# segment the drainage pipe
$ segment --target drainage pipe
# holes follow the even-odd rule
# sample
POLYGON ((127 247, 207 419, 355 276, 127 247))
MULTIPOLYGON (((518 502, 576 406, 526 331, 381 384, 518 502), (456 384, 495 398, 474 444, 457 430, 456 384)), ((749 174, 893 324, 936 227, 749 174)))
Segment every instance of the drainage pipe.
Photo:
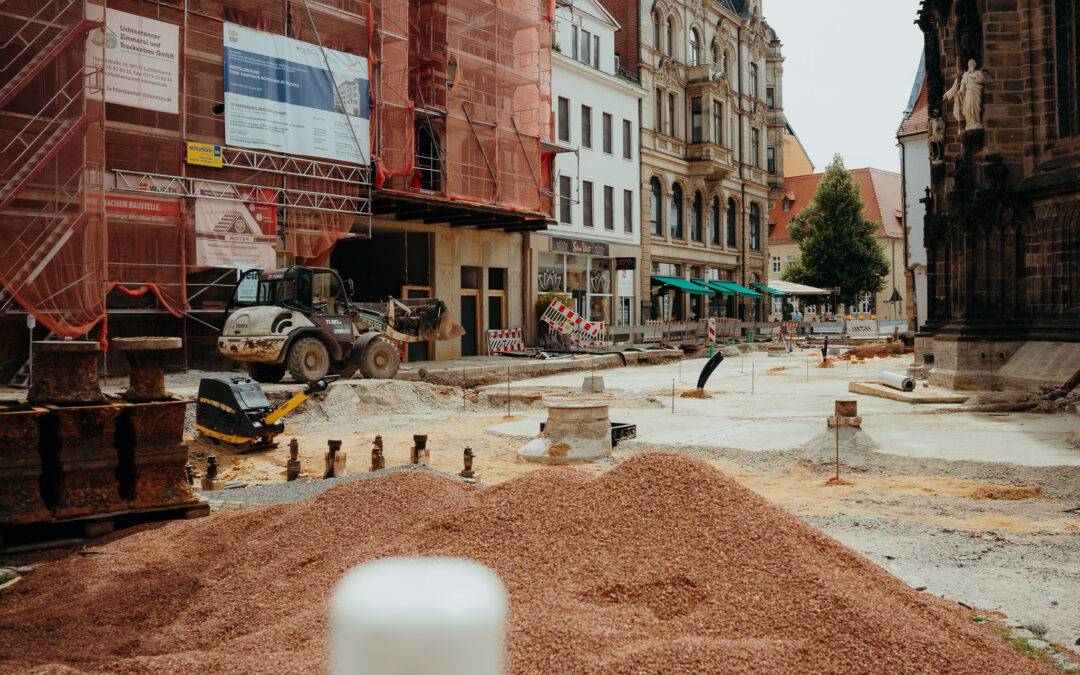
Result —
POLYGON ((915 383, 914 379, 904 374, 888 371, 880 371, 878 378, 879 383, 885 386, 902 391, 910 392, 915 390, 915 383))

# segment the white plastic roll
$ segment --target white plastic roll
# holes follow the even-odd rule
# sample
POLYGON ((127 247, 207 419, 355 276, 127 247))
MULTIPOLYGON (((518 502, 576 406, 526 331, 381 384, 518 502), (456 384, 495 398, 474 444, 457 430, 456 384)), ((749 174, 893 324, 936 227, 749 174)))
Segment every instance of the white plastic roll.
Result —
POLYGON ((878 380, 882 385, 902 391, 910 392, 915 390, 915 380, 907 375, 890 371, 880 371, 878 380))
POLYGON ((500 579, 493 571, 474 561, 451 558, 388 558, 367 563, 348 572, 339 583, 330 602, 332 670, 336 675, 496 675, 503 672, 505 648, 506 594, 500 579))

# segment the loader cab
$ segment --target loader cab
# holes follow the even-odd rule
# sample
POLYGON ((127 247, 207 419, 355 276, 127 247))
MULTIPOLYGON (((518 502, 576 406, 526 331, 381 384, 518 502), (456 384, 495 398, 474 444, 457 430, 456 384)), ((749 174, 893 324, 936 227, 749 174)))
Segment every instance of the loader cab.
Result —
POLYGON ((350 304, 345 285, 334 269, 294 266, 286 269, 268 270, 247 270, 241 273, 227 310, 226 315, 238 308, 257 306, 276 306, 296 310, 309 315, 346 316, 350 315, 350 304))

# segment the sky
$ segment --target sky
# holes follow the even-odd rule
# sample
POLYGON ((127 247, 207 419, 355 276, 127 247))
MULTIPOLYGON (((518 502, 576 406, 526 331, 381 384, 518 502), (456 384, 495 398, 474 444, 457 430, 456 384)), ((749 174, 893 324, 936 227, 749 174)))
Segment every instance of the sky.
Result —
POLYGON ((763 0, 763 14, 784 44, 783 102, 786 116, 809 153, 817 171, 822 171, 836 152, 842 155, 848 169, 871 167, 899 172, 900 158, 895 136, 912 89, 922 49, 922 34, 914 24, 919 0, 763 0))

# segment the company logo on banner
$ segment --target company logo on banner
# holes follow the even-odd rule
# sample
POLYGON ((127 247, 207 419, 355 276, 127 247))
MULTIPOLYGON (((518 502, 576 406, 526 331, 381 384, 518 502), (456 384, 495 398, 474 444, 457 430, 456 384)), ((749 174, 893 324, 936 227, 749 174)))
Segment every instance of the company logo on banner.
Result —
MULTIPOLYGON (((105 27, 91 32, 86 42, 86 64, 99 69, 104 65, 106 102, 174 114, 178 114, 179 50, 179 26, 109 8, 105 13, 105 27)), ((86 8, 87 18, 93 21, 101 21, 103 8, 99 5, 88 4, 86 8)))
POLYGON ((275 267, 276 257, 275 250, 277 222, 275 207, 198 196, 195 201, 196 247, 196 265, 201 266, 243 269, 270 269, 275 267))
POLYGON ((367 59, 305 42, 225 23, 223 27, 224 52, 225 144, 367 164, 370 145, 369 127, 370 109, 367 59))

